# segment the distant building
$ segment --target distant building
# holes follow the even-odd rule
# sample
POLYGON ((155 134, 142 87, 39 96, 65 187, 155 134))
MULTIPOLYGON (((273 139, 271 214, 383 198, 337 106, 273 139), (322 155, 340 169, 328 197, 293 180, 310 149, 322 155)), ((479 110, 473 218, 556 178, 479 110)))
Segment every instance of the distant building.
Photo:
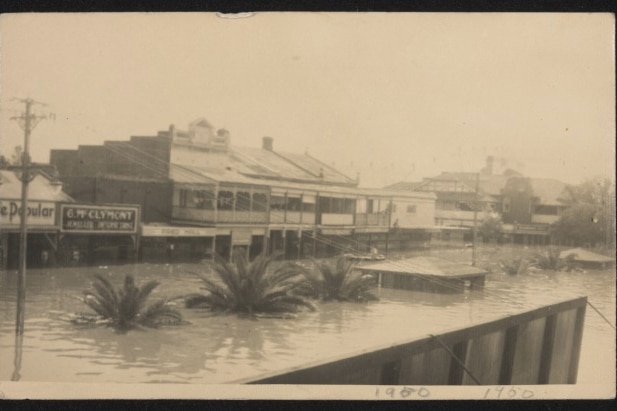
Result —
POLYGON ((445 172, 435 177, 424 178, 422 182, 401 182, 385 187, 392 190, 431 192, 436 194, 435 213, 435 225, 441 228, 441 236, 445 239, 471 240, 471 235, 474 224, 475 213, 478 225, 489 216, 500 216, 503 222, 502 231, 507 241, 528 244, 544 244, 551 241, 550 225, 557 221, 566 206, 560 199, 567 185, 557 180, 525 177, 513 170, 508 169, 501 174, 493 174, 493 159, 488 157, 487 164, 480 173, 458 172, 445 172))
POLYGON ((389 241, 394 237, 406 239, 395 241, 397 247, 414 247, 423 243, 434 224, 434 194, 421 192, 403 192, 359 188, 357 181, 309 155, 275 151, 273 137, 263 137, 261 148, 236 147, 231 144, 231 134, 225 129, 217 129, 205 119, 201 118, 191 123, 186 131, 173 126, 153 137, 133 137, 127 141, 108 141, 98 146, 80 146, 75 150, 52 150, 50 162, 56 166, 68 192, 76 199, 96 203, 126 203, 139 205, 142 210, 140 252, 143 259, 152 260, 159 258, 201 258, 217 253, 229 258, 232 248, 244 247, 252 258, 262 252, 283 251, 287 258, 334 255, 351 249, 363 251, 370 247, 378 247, 382 252, 393 246, 389 241))

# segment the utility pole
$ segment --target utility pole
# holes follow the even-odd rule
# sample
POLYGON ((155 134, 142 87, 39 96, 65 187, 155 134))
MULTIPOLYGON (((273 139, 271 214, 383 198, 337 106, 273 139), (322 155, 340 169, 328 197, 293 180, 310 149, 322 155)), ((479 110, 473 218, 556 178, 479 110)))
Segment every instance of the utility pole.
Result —
POLYGON ((22 155, 22 165, 21 180, 22 184, 21 199, 20 228, 20 255, 17 291, 16 334, 21 335, 24 330, 25 308, 26 276, 27 244, 27 220, 28 198, 28 186, 33 177, 31 173, 29 150, 30 138, 31 131, 37 125, 39 121, 47 117, 44 115, 36 115, 32 113, 32 107, 35 103, 43 105, 43 103, 37 102, 30 98, 24 99, 15 99, 25 104, 25 113, 20 116, 10 118, 16 120, 21 128, 24 130, 24 149, 22 155))
POLYGON ((474 208, 473 228, 472 249, 472 266, 476 266, 476 253, 477 231, 477 218, 479 203, 479 173, 476 173, 475 195, 474 208))

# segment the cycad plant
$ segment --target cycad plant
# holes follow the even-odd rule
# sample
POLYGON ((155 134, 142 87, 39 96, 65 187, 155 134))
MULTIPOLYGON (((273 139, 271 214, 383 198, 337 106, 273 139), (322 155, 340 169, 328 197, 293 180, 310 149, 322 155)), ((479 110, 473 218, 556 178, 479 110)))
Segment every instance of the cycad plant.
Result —
POLYGON ((208 294, 192 294, 185 297, 186 308, 207 308, 214 311, 226 311, 254 315, 274 313, 287 313, 299 311, 303 307, 314 311, 314 306, 299 293, 306 281, 303 268, 293 263, 284 263, 275 268, 272 264, 279 254, 269 256, 260 255, 253 262, 249 262, 243 249, 239 248, 233 251, 231 264, 216 254, 213 262, 207 262, 211 276, 199 275, 208 294))
POLYGON ((305 274, 312 286, 313 296, 318 297, 325 301, 331 300, 357 302, 367 302, 379 299, 368 290, 375 286, 375 280, 372 275, 360 273, 354 270, 355 266, 347 257, 340 257, 333 265, 326 262, 313 261, 317 269, 316 272, 310 272, 305 274))
POLYGON ((525 274, 534 266, 533 262, 521 257, 514 259, 510 261, 500 261, 499 265, 505 274, 510 275, 521 275, 525 274))
MULTIPOLYGON (((84 290, 84 297, 80 299, 93 310, 99 317, 90 317, 90 322, 105 323, 121 333, 140 326, 155 328, 162 325, 176 325, 182 323, 182 315, 165 300, 160 300, 146 307, 146 301, 151 293, 160 283, 152 280, 138 288, 132 275, 126 275, 123 286, 116 291, 110 282, 103 275, 97 274, 93 283, 94 291, 84 290)), ((87 317, 82 316, 80 320, 74 322, 88 322, 87 317)))
POLYGON ((550 248, 543 254, 537 254, 535 257, 535 264, 538 268, 543 270, 564 271, 570 271, 578 267, 575 261, 575 255, 571 254, 564 257, 560 257, 560 252, 556 249, 550 248))

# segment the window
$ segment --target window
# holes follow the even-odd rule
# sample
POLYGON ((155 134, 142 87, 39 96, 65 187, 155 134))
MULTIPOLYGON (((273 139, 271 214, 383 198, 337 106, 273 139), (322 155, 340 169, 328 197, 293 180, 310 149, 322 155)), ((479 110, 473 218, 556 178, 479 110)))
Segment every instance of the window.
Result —
POLYGON ((537 205, 535 208, 535 214, 542 215, 551 215, 556 216, 560 213, 558 213, 558 207, 556 206, 542 205, 537 205))
POLYGON ((214 195, 212 192, 204 190, 198 190, 200 191, 194 190, 196 191, 191 191, 190 196, 192 202, 191 206, 194 206, 195 208, 213 210, 214 208, 213 199, 214 201, 214 195))
POLYGON ((407 208, 407 213, 416 213, 416 205, 408 205, 407 208))
POLYGON ((236 198, 235 209, 238 211, 249 211, 250 209, 250 205, 251 197, 249 192, 240 191, 236 193, 236 198))
POLYGON ((267 195, 264 193, 253 193, 253 199, 252 210, 255 211, 266 211, 267 201, 267 195))
POLYGON ((184 189, 180 189, 179 192, 179 206, 183 208, 187 207, 187 191, 189 190, 184 189))
POLYGON ((367 199, 366 212, 370 214, 373 213, 374 205, 374 200, 370 199, 368 201, 367 199))
POLYGON ((285 208, 285 197, 281 196, 274 196, 274 195, 270 197, 270 209, 274 211, 277 210, 284 210, 285 208))
POLYGON ((233 192, 227 191, 219 191, 217 201, 217 206, 219 210, 233 210, 234 199, 233 192))
POLYGON ((293 211, 298 212, 300 211, 302 206, 301 199, 300 197, 289 197, 288 195, 286 207, 288 211, 293 211))
POLYGON ((343 212, 347 214, 353 214, 355 206, 355 200, 353 199, 345 199, 344 202, 344 207, 343 212))

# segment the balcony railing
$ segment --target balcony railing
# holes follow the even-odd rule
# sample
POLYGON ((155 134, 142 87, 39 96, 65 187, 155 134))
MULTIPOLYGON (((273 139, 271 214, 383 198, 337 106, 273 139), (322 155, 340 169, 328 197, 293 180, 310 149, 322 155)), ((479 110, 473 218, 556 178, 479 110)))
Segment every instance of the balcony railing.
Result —
POLYGON ((216 211, 212 210, 206 210, 191 208, 173 207, 172 212, 172 218, 177 220, 190 221, 213 223, 267 223, 267 212, 255 211, 250 212, 246 211, 220 210, 216 211))
POLYGON ((372 213, 370 214, 356 214, 356 226, 388 226, 388 215, 381 213, 372 213))
POLYGON ((191 221, 211 223, 215 222, 215 210, 208 210, 193 208, 173 207, 172 212, 172 218, 176 220, 191 221))
POLYGON ((315 224, 315 213, 303 211, 304 212, 278 210, 270 211, 270 223, 273 224, 287 223, 288 224, 304 224, 311 225, 315 224))
POLYGON ((323 213, 321 216, 321 225, 353 225, 353 214, 336 214, 323 213))

